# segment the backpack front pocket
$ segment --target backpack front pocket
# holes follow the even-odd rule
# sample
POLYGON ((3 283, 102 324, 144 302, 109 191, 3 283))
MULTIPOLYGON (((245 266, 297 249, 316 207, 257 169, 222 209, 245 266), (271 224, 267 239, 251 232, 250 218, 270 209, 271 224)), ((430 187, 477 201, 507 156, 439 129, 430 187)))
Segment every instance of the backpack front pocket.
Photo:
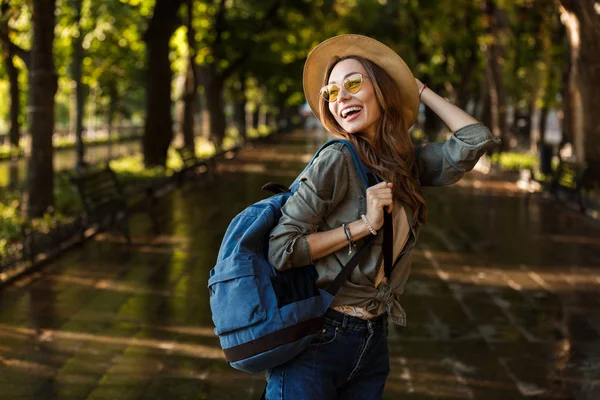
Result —
POLYGON ((218 263, 212 271, 208 284, 213 321, 215 325, 215 333, 219 335, 253 325, 265 319, 266 315, 261 303, 256 275, 252 261, 254 256, 237 254, 218 263))

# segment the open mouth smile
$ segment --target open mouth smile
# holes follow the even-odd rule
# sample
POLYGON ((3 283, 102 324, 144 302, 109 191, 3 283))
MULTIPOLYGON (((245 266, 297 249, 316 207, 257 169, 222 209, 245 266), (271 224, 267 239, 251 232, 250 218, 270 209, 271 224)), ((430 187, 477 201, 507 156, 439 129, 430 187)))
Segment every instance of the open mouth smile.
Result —
POLYGON ((341 118, 342 118, 349 121, 354 119, 363 109, 363 107, 359 106, 351 106, 343 109, 340 113, 341 118))

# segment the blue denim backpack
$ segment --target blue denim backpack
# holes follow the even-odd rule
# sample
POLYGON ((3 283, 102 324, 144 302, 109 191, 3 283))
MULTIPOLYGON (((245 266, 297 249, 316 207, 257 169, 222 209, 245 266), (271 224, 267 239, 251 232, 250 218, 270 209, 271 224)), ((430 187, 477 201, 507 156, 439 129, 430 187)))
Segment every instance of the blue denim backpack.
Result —
MULTIPOLYGON (((253 373, 277 366, 295 357, 309 344, 323 327, 323 317, 334 297, 372 242, 374 236, 370 235, 361 248, 342 270, 326 290, 318 289, 315 284, 317 273, 313 265, 278 272, 268 261, 267 252, 270 233, 281 217, 281 208, 299 187, 300 174, 289 188, 271 182, 262 188, 277 193, 250 206, 237 215, 230 224, 224 236, 215 267, 211 270, 208 285, 213 322, 227 361, 234 368, 253 373)), ((377 182, 375 175, 362 163, 350 142, 338 139, 327 142, 319 149, 304 171, 309 168, 321 151, 331 144, 341 142, 351 151, 357 169, 366 189, 371 182, 377 182)), ((388 220, 383 228, 387 232, 388 220)))

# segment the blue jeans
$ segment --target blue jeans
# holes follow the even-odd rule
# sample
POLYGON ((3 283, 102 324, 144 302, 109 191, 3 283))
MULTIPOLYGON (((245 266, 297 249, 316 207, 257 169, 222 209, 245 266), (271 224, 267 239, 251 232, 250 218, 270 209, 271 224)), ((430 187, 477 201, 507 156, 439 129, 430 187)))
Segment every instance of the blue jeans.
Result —
POLYGON ((387 337, 387 314, 368 321, 346 315, 330 309, 325 314, 325 328, 321 335, 298 356, 284 364, 267 371, 266 375, 267 381, 266 400, 342 400, 346 399, 359 400, 382 399, 385 382, 390 370, 387 337))

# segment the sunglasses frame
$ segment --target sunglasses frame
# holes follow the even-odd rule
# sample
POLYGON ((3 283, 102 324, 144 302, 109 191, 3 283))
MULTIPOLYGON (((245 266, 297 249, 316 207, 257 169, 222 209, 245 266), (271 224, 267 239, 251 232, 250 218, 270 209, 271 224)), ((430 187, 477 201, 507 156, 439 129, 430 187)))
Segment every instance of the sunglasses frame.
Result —
POLYGON ((339 95, 339 91, 341 91, 342 87, 349 93, 354 94, 358 93, 362 88, 363 83, 365 79, 370 79, 370 77, 366 76, 359 72, 350 75, 346 77, 343 81, 341 86, 337 83, 333 83, 326 85, 321 88, 319 93, 322 98, 326 101, 331 103, 337 101, 339 95), (357 75, 360 76, 360 84, 358 88, 355 92, 348 90, 346 84, 349 80, 357 75), (339 87, 338 95, 332 100, 326 97, 324 93, 328 88, 337 86, 339 87))

